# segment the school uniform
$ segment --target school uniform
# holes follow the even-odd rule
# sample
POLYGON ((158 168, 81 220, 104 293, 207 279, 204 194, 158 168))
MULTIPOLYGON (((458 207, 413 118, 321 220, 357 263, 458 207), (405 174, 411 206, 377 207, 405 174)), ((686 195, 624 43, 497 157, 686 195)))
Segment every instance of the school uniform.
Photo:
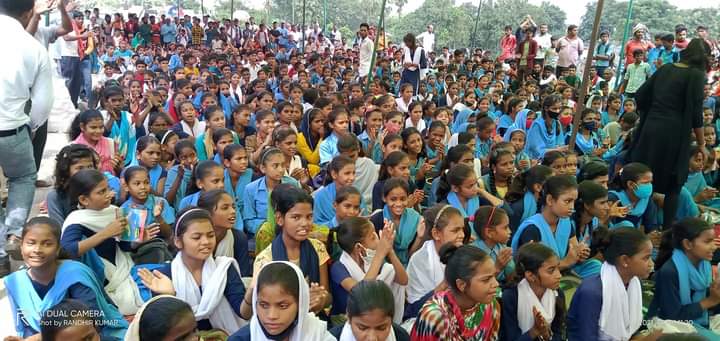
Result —
POLYGON ((693 265, 682 250, 674 249, 672 255, 654 275, 655 285, 655 293, 648 311, 649 315, 669 320, 691 321, 700 334, 711 340, 717 340, 720 336, 707 330, 709 323, 709 316, 718 312, 717 307, 706 310, 701 307, 700 301, 708 295, 708 289, 712 281, 712 268, 710 262, 702 259, 697 266, 693 265))
MULTIPOLYGON (((586 278, 599 274, 602 262, 594 258, 589 258, 582 263, 578 263, 574 266, 572 268, 575 273, 582 278, 586 278)), ((598 217, 593 217, 590 223, 585 226, 581 229, 576 226, 576 221, 572 220, 573 227, 575 228, 578 243, 584 242, 589 247, 592 243, 592 232, 600 225, 598 217)))
MULTIPOLYGON (((210 159, 211 154, 208 154, 208 150, 206 148, 206 139, 210 137, 207 133, 201 133, 196 139, 194 143, 198 161, 202 161, 210 159)), ((233 142, 235 144, 240 144, 240 140, 237 134, 233 130, 232 134, 233 142)), ((211 138, 210 143, 214 148, 214 144, 211 138)), ((221 155, 219 164, 222 165, 222 157, 221 155)))
POLYGON ((413 318, 417 316, 424 303, 433 296, 434 290, 444 279, 445 264, 440 261, 434 240, 429 240, 424 242, 421 248, 411 255, 410 259, 407 266, 408 279, 407 294, 407 304, 405 308, 405 318, 413 318))
MULTIPOLYGON (((501 340, 516 341, 525 341, 540 340, 531 338, 528 330, 525 331, 521 328, 518 317, 518 310, 523 306, 521 302, 519 305, 519 291, 518 286, 513 286, 502 291, 502 308, 500 338, 501 340)), ((562 341, 565 331, 563 327, 564 322, 560 318, 551 320, 550 325, 553 336, 547 341, 562 341)), ((551 290, 547 289, 546 295, 553 295, 552 301, 558 300, 564 303, 565 299, 563 290, 551 290)), ((551 308, 547 310, 552 310, 553 317, 557 314, 554 303, 551 308)), ((543 301, 547 301, 547 297, 543 297, 543 301)), ((532 311, 526 313, 532 314, 532 311)))
MULTIPOLYGON (((179 210, 180 210, 182 200, 185 198, 192 176, 192 170, 188 169, 184 169, 183 177, 177 189, 174 202, 173 201, 172 206, 179 210)), ((163 195, 166 198, 175 181, 178 176, 178 167, 185 167, 182 165, 173 165, 167 173, 167 174, 163 195)))
POLYGON ((510 223, 510 227, 514 235, 521 223, 530 217, 536 214, 538 209, 537 205, 537 201, 534 194, 530 191, 526 191, 521 200, 518 200, 509 204, 509 208, 508 212, 510 223))
MULTIPOLYGON (((594 150, 600 148, 601 144, 599 138, 595 132, 591 132, 590 136, 587 138, 581 133, 577 133, 574 149, 578 156, 588 155, 592 157, 594 150)), ((566 139, 566 145, 569 141, 570 135, 566 139)))
MULTIPOLYGON (((116 150, 114 151, 125 157, 125 166, 129 165, 135 159, 136 147, 136 130, 132 123, 132 115, 126 111, 122 111, 119 116, 119 120, 114 120, 110 131, 105 131, 105 137, 109 137, 113 140, 116 150)), ((102 112, 105 122, 112 119, 106 110, 102 112)))
MULTIPOLYGON (((245 188, 243 196, 243 209, 242 216, 244 221, 245 231, 252 236, 254 236, 261 224, 267 219, 270 191, 268 191, 266 183, 266 177, 262 176, 248 184, 245 188)), ((293 178, 287 177, 283 177, 280 183, 289 183, 301 189, 299 182, 293 178)))
POLYGON ((194 193, 187 196, 182 199, 177 209, 178 212, 181 211, 186 208, 192 206, 197 206, 198 201, 200 196, 202 193, 201 189, 200 191, 194 193))
POLYGON ((132 279, 130 275, 132 270, 135 265, 131 257, 132 245, 127 241, 118 241, 114 238, 108 238, 80 257, 79 252, 79 242, 92 236, 104 229, 110 223, 115 220, 118 207, 111 206, 100 211, 85 209, 73 211, 66 219, 63 225, 60 243, 63 249, 67 251, 71 257, 79 259, 86 265, 92 269, 97 279, 104 284, 107 293, 123 315, 133 315, 142 306, 143 301, 136 283, 132 279))
POLYGON ((162 206, 161 217, 165 223, 172 226, 175 222, 175 211, 164 198, 149 194, 144 203, 137 203, 131 198, 122 204, 123 213, 126 217, 132 209, 141 209, 146 211, 147 213, 144 226, 146 227, 156 222, 156 218, 154 215, 154 208, 157 203, 161 203, 162 206))
POLYGON ((236 332, 247 323, 240 319, 240 308, 245 296, 246 289, 242 281, 241 275, 234 259, 226 257, 208 258, 203 265, 202 283, 198 286, 189 271, 182 262, 180 251, 172 262, 156 269, 172 280, 176 293, 176 297, 194 306, 194 311, 198 330, 220 329, 229 334, 236 332), (210 297, 206 298, 202 295, 223 295, 219 301, 210 297))
MULTIPOLYGON (((220 106, 222 109, 226 119, 229 121, 232 117, 233 111, 238 104, 231 100, 227 97, 219 93, 216 97, 218 106, 220 106)), ((202 105, 201 100, 205 92, 201 91, 194 97, 193 103, 194 107, 199 111, 202 105)))
POLYGON ((330 226, 331 222, 334 218, 336 213, 333 205, 336 195, 336 186, 334 182, 320 188, 311 194, 314 198, 313 217, 313 223, 320 225, 330 226))
POLYGON ((241 230, 233 229, 226 232, 226 234, 222 240, 218 240, 214 255, 216 258, 221 256, 234 258, 238 264, 241 276, 246 277, 250 277, 252 274, 252 260, 249 255, 248 240, 247 235, 241 230))
MULTIPOLYGON (((502 249, 508 247, 504 244, 497 244, 491 248, 486 244, 484 240, 478 238, 470 245, 472 245, 482 250, 492 258, 494 262, 497 262, 498 255, 502 249)), ((505 282, 515 271, 515 264, 513 259, 511 258, 500 273, 496 277, 498 281, 505 282)))
MULTIPOLYGON (((331 311, 331 315, 339 315, 347 313, 347 301, 350 293, 342 287, 341 282, 349 278, 359 282, 363 280, 371 264, 364 264, 363 268, 346 252, 343 251, 338 261, 334 262, 330 269, 330 281, 331 291, 333 298, 333 306, 331 311)), ((403 317, 405 298, 405 287, 394 282, 396 273, 394 267, 386 261, 381 267, 376 277, 376 280, 382 281, 388 285, 393 292, 395 307, 395 314, 392 319, 396 323, 402 323, 403 317)))
POLYGON ((634 276, 626 286, 615 267, 606 262, 602 265, 600 274, 584 279, 573 295, 567 318, 567 324, 568 340, 573 341, 599 340, 603 341, 618 340, 629 340, 641 328, 643 320, 642 287, 639 279, 634 276))
POLYGON ((446 197, 446 201, 448 205, 450 205, 459 210, 464 218, 474 217, 476 211, 482 204, 479 197, 477 196, 467 199, 465 205, 462 204, 459 198, 455 192, 451 191, 446 197))
POLYGON ((659 209, 655 203, 650 198, 640 199, 633 205, 625 191, 608 191, 608 202, 613 203, 620 200, 621 205, 630 208, 630 210, 624 218, 616 217, 611 219, 611 228, 624 227, 635 227, 644 226, 646 233, 653 231, 659 226, 658 219, 656 218, 662 214, 657 214, 659 209))
POLYGON ((529 157, 533 159, 541 159, 545 153, 546 150, 558 147, 564 145, 564 134, 557 119, 552 120, 550 131, 547 130, 544 117, 538 117, 533 122, 528 132, 526 144, 526 151, 529 157))
MULTIPOLYGON (((384 197, 383 192, 384 183, 387 179, 379 180, 374 184, 372 192, 372 212, 383 208, 385 205, 383 197, 384 197)), ((415 181, 408 181, 409 189, 409 195, 412 195, 417 188, 415 181)))
POLYGON ((499 119, 497 123, 496 132, 497 134, 501 136, 505 135, 506 131, 512 126, 515 121, 515 119, 508 114, 503 114, 499 119))
MULTIPOLYGON (((139 161, 136 159, 131 162, 130 166, 139 166, 147 169, 151 187, 153 192, 163 192, 164 188, 159 188, 159 182, 163 179, 167 179, 167 171, 159 164, 152 168, 148 168, 139 164, 139 161)), ((123 176, 124 172, 126 168, 125 168, 120 176, 123 176)))
POLYGON ((91 269, 79 262, 64 259, 60 264, 53 280, 47 285, 34 281, 28 274, 28 269, 17 270, 3 279, 11 305, 14 309, 15 327, 17 335, 26 338, 39 333, 42 329, 41 320, 46 311, 65 299, 74 299, 82 302, 92 311, 102 315, 93 317, 99 328, 98 332, 103 340, 123 340, 128 324, 109 298, 105 293, 102 285, 96 278, 91 269))
MULTIPOLYGON (((287 332, 286 336, 288 341, 336 341, 334 337, 327 331, 327 323, 321 320, 313 313, 309 311, 309 287, 306 281, 305 275, 298 266, 290 262, 284 261, 280 262, 274 261, 266 264, 282 263, 291 267, 295 272, 299 286, 298 290, 299 296, 297 304, 298 308, 298 313, 296 318, 287 332)), ((276 336, 268 335, 259 320, 257 314, 254 314, 249 324, 240 329, 229 337, 227 341, 266 341, 279 339, 276 336)), ((254 288, 252 303, 253 307, 256 307, 258 298, 257 290, 258 284, 254 288)), ((258 269, 258 273, 262 269, 258 269)))
MULTIPOLYGON (((409 248, 417 236, 417 227, 423 217, 414 209, 410 208, 405 208, 400 219, 399 226, 395 226, 395 235, 394 250, 400 261, 405 266, 407 266, 409 259, 409 248)), ((384 220, 392 221, 392 214, 388 206, 386 204, 382 211, 377 211, 371 215, 370 219, 377 231, 381 231, 384 226, 384 220)))
POLYGON ((225 192, 231 196, 235 204, 236 220, 234 228, 237 230, 244 231, 244 222, 242 213, 244 209, 244 193, 245 187, 253 180, 253 172, 251 168, 248 168, 244 173, 240 175, 234 187, 233 188, 231 177, 228 169, 224 169, 224 184, 225 192))
POLYGON ((331 161, 335 156, 339 155, 339 151, 337 147, 337 143, 340 138, 333 132, 328 136, 321 142, 318 144, 320 145, 319 150, 320 161, 319 165, 322 166, 326 164, 331 161))
POLYGON ((557 224, 556 231, 553 232, 541 213, 537 213, 526 220, 522 222, 512 239, 512 244, 513 252, 516 253, 521 246, 531 241, 540 242, 551 248, 560 259, 565 258, 569 247, 569 239, 575 238, 575 230, 571 222, 570 218, 560 218, 557 224))

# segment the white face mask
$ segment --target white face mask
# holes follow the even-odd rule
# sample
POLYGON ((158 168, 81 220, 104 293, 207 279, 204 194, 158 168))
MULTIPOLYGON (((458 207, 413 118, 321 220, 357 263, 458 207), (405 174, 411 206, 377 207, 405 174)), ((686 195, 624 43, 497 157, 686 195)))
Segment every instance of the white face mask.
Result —
POLYGON ((376 255, 376 250, 367 248, 361 245, 364 250, 364 256, 361 252, 361 257, 363 261, 363 270, 367 273, 376 255))

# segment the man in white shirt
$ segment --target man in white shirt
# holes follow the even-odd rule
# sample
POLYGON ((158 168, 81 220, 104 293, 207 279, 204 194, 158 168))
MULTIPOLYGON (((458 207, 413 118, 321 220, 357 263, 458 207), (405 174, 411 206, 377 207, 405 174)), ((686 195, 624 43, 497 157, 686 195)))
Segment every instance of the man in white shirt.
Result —
POLYGON ((416 37, 421 41, 421 45, 425 50, 427 52, 433 52, 435 43, 435 37, 433 25, 428 25, 427 27, 427 31, 420 34, 416 37))
MULTIPOLYGON (((68 0, 61 0, 57 2, 57 8, 61 17, 61 25, 43 26, 39 24, 42 15, 51 12, 54 4, 51 0, 46 3, 39 3, 32 18, 26 27, 26 31, 37 39, 47 51, 50 43, 67 34, 73 30, 71 20, 68 12, 75 8, 75 3, 68 0)), ((32 143, 36 169, 39 170, 42 158, 43 151, 47 140, 47 121, 39 127, 33 136, 32 143)), ((37 185, 40 187, 45 187, 50 184, 44 181, 38 181, 37 185)))
POLYGON ((20 234, 33 202, 37 172, 35 165, 31 140, 31 132, 46 122, 53 102, 52 75, 50 60, 46 49, 25 30, 33 15, 34 0, 0 0, 0 41, 1 46, 9 47, 0 56, 0 74, 0 156, 0 166, 8 179, 9 191, 6 211, 0 210, 0 277, 10 270, 5 246, 7 241, 19 242, 20 234))
POLYGON ((359 45, 359 77, 364 80, 368 75, 370 71, 372 59, 372 55, 374 51, 374 44, 372 40, 368 38, 369 25, 367 23, 363 23, 360 25, 359 34, 360 38, 359 45))
POLYGON ((552 35, 548 31, 548 24, 540 24, 539 29, 539 34, 533 38, 537 43, 537 51, 535 59, 535 64, 543 65, 545 57, 547 50, 551 48, 552 42, 552 35))

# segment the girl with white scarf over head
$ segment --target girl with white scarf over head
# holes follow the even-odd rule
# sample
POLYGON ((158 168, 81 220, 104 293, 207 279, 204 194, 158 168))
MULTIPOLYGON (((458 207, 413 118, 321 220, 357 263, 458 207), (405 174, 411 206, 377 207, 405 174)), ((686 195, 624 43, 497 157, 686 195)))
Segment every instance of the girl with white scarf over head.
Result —
POLYGON ((602 264, 600 275, 586 278, 576 290, 568 313, 567 324, 569 340, 628 341, 641 328, 643 317, 642 290, 640 280, 649 276, 653 266, 651 255, 653 246, 646 234, 635 228, 618 228, 611 231, 603 255, 606 261, 602 264))
POLYGON ((416 315, 424 301, 437 291, 445 290, 447 286, 444 280, 445 265, 440 262, 438 251, 443 244, 451 243, 458 247, 463 244, 465 223, 463 216, 458 209, 446 204, 438 204, 425 211, 424 215, 427 226, 427 236, 423 236, 426 240, 421 248, 410 257, 407 270, 409 278, 409 282, 407 290, 407 301, 413 306, 418 305, 414 310, 416 315))
POLYGON ((229 335, 235 332, 248 323, 239 316, 245 291, 238 265, 234 258, 221 256, 213 258, 213 251, 216 243, 214 231, 209 213, 201 208, 190 208, 181 213, 176 223, 175 232, 175 246, 180 250, 170 265, 152 272, 146 269, 139 270, 138 274, 145 285, 155 293, 173 295, 191 305, 196 321, 208 320, 210 328, 220 330, 229 335), (196 279, 194 274, 201 272, 201 279, 196 279))
POLYGON ((518 252, 516 267, 518 279, 521 279, 515 287, 509 287, 503 291, 503 309, 500 338, 504 340, 516 340, 521 339, 555 341, 563 340, 564 333, 565 301, 563 292, 559 289, 561 276, 559 265, 560 261, 552 249, 541 243, 530 243, 521 247, 518 252))
POLYGON ((335 341, 336 339, 328 332, 326 323, 309 311, 310 289, 301 270, 295 264, 285 261, 274 261, 266 264, 259 271, 256 280, 252 298, 254 310, 254 314, 249 324, 230 337, 227 341, 265 341, 274 340, 303 341, 335 341))
MULTIPOLYGON (((135 265, 128 251, 131 247, 130 242, 117 240, 128 228, 127 218, 122 216, 122 209, 110 204, 115 194, 109 189, 107 181, 103 174, 93 168, 80 171, 71 177, 69 185, 71 201, 80 208, 69 214, 63 223, 61 241, 62 247, 70 252, 71 256, 79 258, 94 271, 100 283, 106 282, 104 289, 123 315, 134 315, 143 303, 137 284, 130 275, 132 269, 135 265)), ((159 227, 146 230, 142 240, 148 240, 154 238, 159 232, 159 227)))
MULTIPOLYGON (((394 323, 401 323, 404 311, 405 297, 405 287, 408 282, 408 276, 400 260, 393 250, 395 234, 392 224, 386 223, 379 238, 372 223, 368 219, 357 217, 351 217, 342 221, 338 228, 337 241, 343 251, 339 261, 333 264, 331 274, 342 273, 350 276, 342 278, 332 276, 331 281, 346 292, 340 293, 335 293, 339 301, 349 293, 356 284, 363 280, 378 280, 384 282, 392 289, 394 300, 394 323), (391 263, 385 262, 386 257, 391 263)), ((333 313, 345 314, 345 302, 334 302, 340 309, 333 309, 333 313)))

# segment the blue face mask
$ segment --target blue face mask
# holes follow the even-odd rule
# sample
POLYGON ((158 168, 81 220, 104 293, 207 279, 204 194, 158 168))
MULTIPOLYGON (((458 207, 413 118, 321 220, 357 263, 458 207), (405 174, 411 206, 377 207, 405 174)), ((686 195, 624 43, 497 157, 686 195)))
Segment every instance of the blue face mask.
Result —
POLYGON ((652 183, 647 183, 643 184, 638 184, 637 188, 634 189, 634 195, 641 199, 645 199, 650 198, 651 194, 652 196, 653 188, 652 183))

